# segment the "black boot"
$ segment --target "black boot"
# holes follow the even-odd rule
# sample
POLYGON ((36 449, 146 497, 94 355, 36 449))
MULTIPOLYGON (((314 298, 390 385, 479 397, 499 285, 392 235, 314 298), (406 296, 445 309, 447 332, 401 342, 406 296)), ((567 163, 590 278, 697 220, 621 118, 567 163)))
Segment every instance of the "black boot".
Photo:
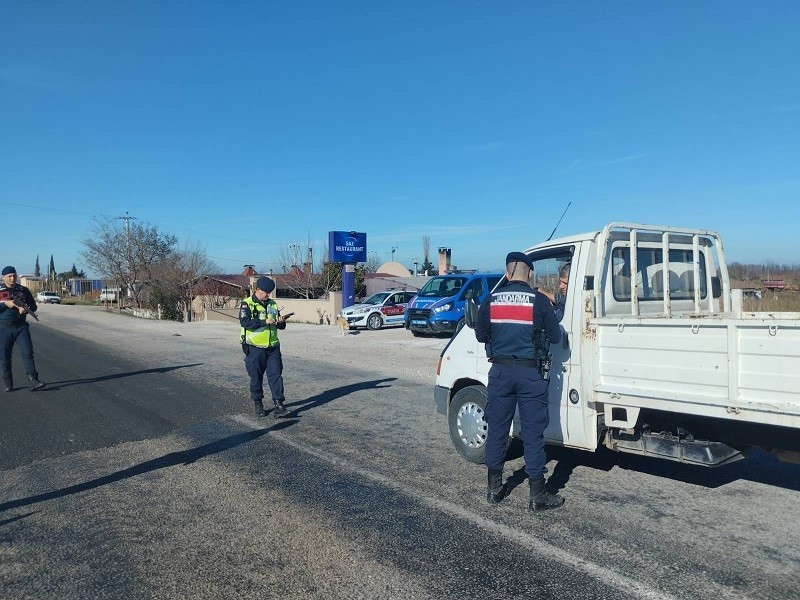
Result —
POLYGON ((256 400, 258 401, 254 401, 254 413, 257 418, 262 417, 266 414, 265 411, 263 404, 261 400, 256 400))
POLYGON ((489 469, 488 472, 487 501, 491 504, 496 504, 502 501, 505 496, 506 491, 502 481, 502 470, 489 469))
POLYGON ((565 502, 564 498, 556 494, 545 491, 545 480, 543 476, 539 478, 529 480, 530 484, 530 497, 529 510, 534 511, 542 511, 561 507, 565 502))
POLYGON ((38 380, 38 373, 35 372, 28 375, 31 385, 29 390, 33 392, 45 387, 46 384, 38 380))
POLYGON ((273 417, 278 418, 285 417, 290 413, 283 404, 283 401, 279 400, 273 400, 275 407, 273 413, 273 417))
POLYGON ((14 388, 13 379, 11 373, 4 373, 3 378, 5 386, 5 392, 12 392, 14 388))

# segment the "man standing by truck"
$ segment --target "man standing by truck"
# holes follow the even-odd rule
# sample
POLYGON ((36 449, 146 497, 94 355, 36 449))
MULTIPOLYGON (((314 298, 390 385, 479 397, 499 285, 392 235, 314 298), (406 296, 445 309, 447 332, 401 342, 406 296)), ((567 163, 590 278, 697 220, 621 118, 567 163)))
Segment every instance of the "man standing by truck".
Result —
POLYGON ((480 306, 475 332, 477 340, 485 344, 491 366, 488 376, 487 404, 485 413, 488 426, 486 445, 486 463, 488 470, 487 501, 493 504, 499 503, 505 495, 502 477, 507 439, 517 405, 519 409, 524 440, 524 455, 530 486, 529 510, 540 511, 563 506, 564 499, 545 490, 545 464, 544 431, 549 422, 548 405, 549 365, 543 357, 547 355, 547 343, 557 343, 561 336, 559 324, 550 301, 542 294, 535 291, 529 283, 533 266, 529 257, 522 252, 510 252, 506 258, 506 284, 494 291, 480 306))

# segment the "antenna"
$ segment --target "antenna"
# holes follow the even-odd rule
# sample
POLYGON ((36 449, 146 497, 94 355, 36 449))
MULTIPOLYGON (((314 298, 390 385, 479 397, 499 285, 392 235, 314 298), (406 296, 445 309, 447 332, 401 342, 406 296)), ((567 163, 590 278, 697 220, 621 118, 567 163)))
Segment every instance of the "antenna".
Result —
POLYGON ((395 252, 398 248, 398 246, 392 246, 391 249, 391 259, 393 262, 394 258, 394 254, 395 252))
POLYGON ((563 218, 571 204, 571 200, 567 205, 561 216, 555 226, 549 237, 548 237, 546 241, 547 241, 551 240, 556 230, 563 218))

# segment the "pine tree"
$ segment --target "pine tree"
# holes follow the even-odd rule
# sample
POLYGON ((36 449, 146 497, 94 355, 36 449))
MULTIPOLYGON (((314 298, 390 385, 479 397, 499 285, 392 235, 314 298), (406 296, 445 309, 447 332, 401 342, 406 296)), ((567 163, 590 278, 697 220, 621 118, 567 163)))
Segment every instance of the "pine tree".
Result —
POLYGON ((56 277, 56 272, 54 264, 53 255, 51 254, 48 277, 49 278, 55 279, 56 277))
POLYGON ((41 274, 39 259, 39 255, 37 255, 36 258, 34 273, 34 276, 39 277, 41 274))

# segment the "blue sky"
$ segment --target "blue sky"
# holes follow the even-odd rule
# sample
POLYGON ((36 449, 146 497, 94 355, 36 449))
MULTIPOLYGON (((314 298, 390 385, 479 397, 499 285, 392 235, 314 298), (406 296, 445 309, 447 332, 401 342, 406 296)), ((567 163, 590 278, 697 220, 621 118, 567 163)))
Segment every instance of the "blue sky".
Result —
POLYGON ((449 246, 457 267, 487 269, 499 267, 506 252, 545 240, 568 203, 572 202, 556 236, 598 229, 613 220, 703 227, 721 232, 729 261, 799 264, 800 138, 800 2, 781 2, 598 2, 344 1, 227 2, 111 1, 0 3, 0 209, 6 237, 0 261, 31 273, 37 253, 44 268, 52 254, 59 272, 81 264, 80 252, 94 217, 131 215, 191 244, 200 243, 224 272, 239 272, 246 262, 261 270, 277 266, 279 250, 310 240, 320 253, 330 230, 367 231, 368 251, 409 264, 422 258, 422 236, 429 235, 432 249, 449 246))

